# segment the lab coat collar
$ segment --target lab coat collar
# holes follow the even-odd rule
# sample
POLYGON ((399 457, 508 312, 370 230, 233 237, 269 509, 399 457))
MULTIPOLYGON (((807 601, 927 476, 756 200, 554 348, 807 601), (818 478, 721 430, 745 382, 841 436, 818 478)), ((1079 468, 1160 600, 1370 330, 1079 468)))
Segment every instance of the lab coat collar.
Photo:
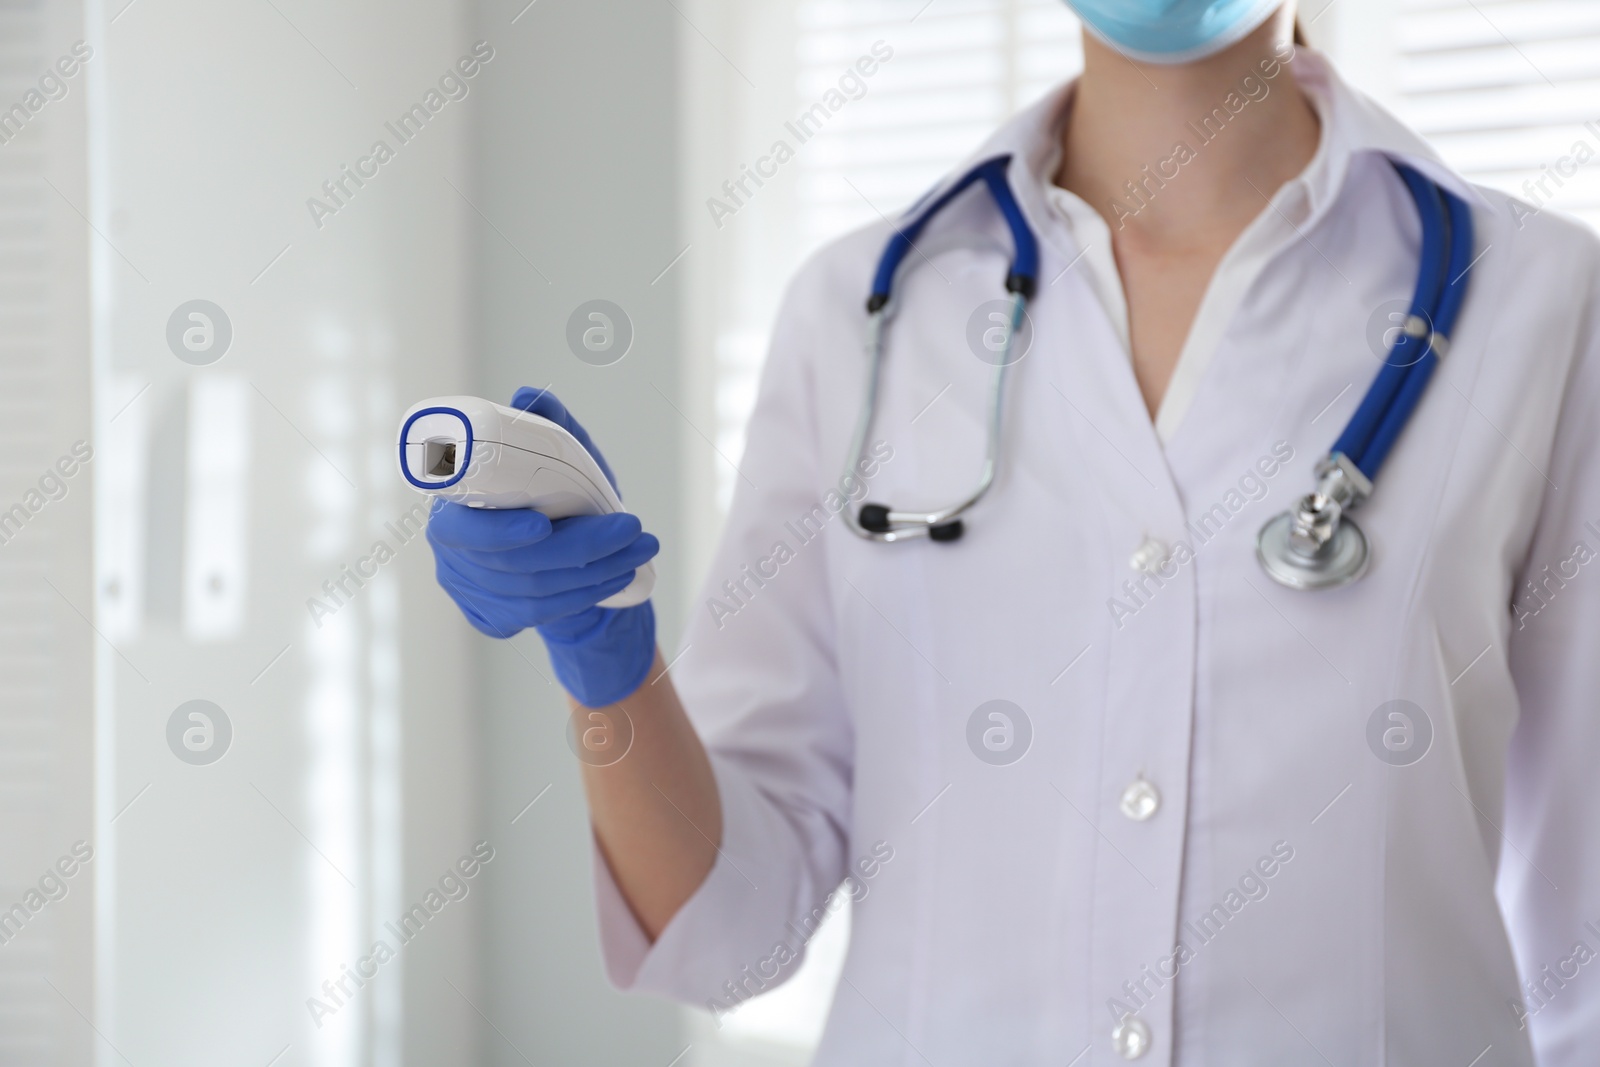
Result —
POLYGON ((1301 47, 1289 66, 1301 88, 1312 98, 1323 124, 1321 151, 1327 153, 1326 181, 1322 188, 1311 187, 1313 217, 1322 215, 1336 198, 1353 160, 1361 154, 1380 154, 1394 161, 1407 164, 1472 205, 1487 209, 1491 206, 1474 185, 1447 164, 1424 139, 1376 101, 1347 83, 1327 57, 1309 48, 1301 47))
MULTIPOLYGON (((1317 109, 1322 123, 1321 139, 1315 158, 1298 180, 1306 184, 1310 211, 1302 227, 1309 229, 1332 207, 1357 155, 1376 154, 1409 165, 1474 206, 1488 208, 1487 202, 1472 184, 1445 163, 1427 142, 1369 97, 1347 84, 1327 58, 1308 47, 1299 47, 1288 67, 1317 109)), ((1034 232, 1046 236, 1056 230, 1045 194, 1059 159, 1059 131, 1077 84, 1076 77, 1015 116, 906 212, 909 217, 980 163, 1006 154, 1012 157, 1008 180, 1034 232)))

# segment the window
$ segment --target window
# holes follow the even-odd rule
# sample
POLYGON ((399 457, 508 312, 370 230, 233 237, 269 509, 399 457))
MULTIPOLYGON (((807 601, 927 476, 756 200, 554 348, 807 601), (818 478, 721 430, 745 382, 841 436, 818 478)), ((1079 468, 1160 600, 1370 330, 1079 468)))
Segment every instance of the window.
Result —
POLYGON ((75 1011, 94 1011, 93 922, 105 857, 94 830, 95 667, 106 653, 86 621, 92 614, 90 505, 105 453, 90 426, 88 339, 81 312, 90 291, 88 252, 81 216, 88 164, 82 129, 85 73, 74 61, 72 78, 57 78, 53 63, 85 32, 82 8, 16 3, 0 6, 0 232, 0 388, 4 441, 0 462, 0 882, 0 1066, 91 1061, 94 1039, 75 1011))
POLYGON ((1591 165, 1600 155, 1600 6, 1585 0, 1408 0, 1399 16, 1396 36, 1398 81, 1394 104, 1401 117, 1431 141, 1445 158, 1472 180, 1509 191, 1539 209, 1550 208, 1574 214, 1593 225, 1600 222, 1600 169, 1591 165))
MULTIPOLYGON (((205 20, 120 0, 103 13, 92 4, 94 57, 69 93, 35 120, 43 134, 73 102, 88 98, 88 182, 8 186, 20 204, 78 198, 51 250, 86 249, 94 298, 69 305, 77 319, 93 308, 95 432, 95 588, 62 636, 79 634, 95 652, 99 716, 94 788, 97 900, 94 992, 71 1007, 44 985, 41 996, 102 1063, 254 1060, 336 1067, 446 1061, 471 1062, 479 1019, 442 978, 478 1002, 474 935, 456 905, 413 949, 393 929, 476 839, 474 730, 450 712, 468 670, 466 634, 436 584, 421 527, 427 506, 395 474, 396 419, 416 399, 465 389, 469 302, 449 295, 468 269, 473 213, 445 183, 476 143, 457 102, 407 152, 415 182, 389 173, 327 220, 309 214, 305 198, 383 136, 384 100, 417 100, 440 68, 396 63, 395 56, 458 57, 460 4, 432 4, 369 49, 308 10, 247 10, 205 20)), ((32 80, 81 33, 52 33, 22 68, 32 80)), ((20 165, 21 138, 0 148, 0 173, 20 165)), ((90 1062, 90 1052, 53 1059, 31 1053, 3 1063, 90 1062)), ((380 8, 354 2, 334 14, 369 21, 380 8)), ((5 244, 7 268, 26 263, 24 249, 5 244)), ((60 700, 75 721, 83 702, 60 700)))

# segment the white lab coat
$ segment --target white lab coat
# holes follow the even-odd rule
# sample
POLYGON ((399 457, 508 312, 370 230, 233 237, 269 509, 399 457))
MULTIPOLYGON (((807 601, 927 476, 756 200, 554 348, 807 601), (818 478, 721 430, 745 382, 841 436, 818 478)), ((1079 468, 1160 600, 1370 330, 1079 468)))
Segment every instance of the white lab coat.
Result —
MULTIPOLYGON (((1596 238, 1577 224, 1467 185, 1412 134, 1303 51, 1291 66, 1323 114, 1323 145, 1306 177, 1285 187, 1218 272, 1155 429, 1104 295, 1078 258, 1089 224, 1050 207, 1042 174, 1070 87, 1008 124, 973 159, 1013 152, 1012 186, 1043 247, 1031 351, 1012 369, 1001 475, 957 542, 876 545, 853 536, 830 506, 862 395, 864 296, 890 227, 876 224, 826 247, 796 277, 778 321, 728 527, 673 677, 711 752, 725 817, 720 860, 656 942, 648 945, 597 859, 602 940, 612 981, 720 1011, 793 971, 785 961, 846 874, 855 903, 851 947, 818 1065, 1115 1064, 1114 1024, 1132 1012, 1152 1035, 1143 1063, 1202 1067, 1333 1063, 1406 1067, 1579 1067, 1600 1057, 1600 958, 1600 892, 1600 561, 1596 238), (1479 258, 1453 346, 1358 517, 1374 548, 1370 573, 1354 587, 1307 594, 1273 585, 1254 559, 1256 531, 1301 494, 1379 367, 1367 335, 1379 307, 1411 297, 1420 249, 1416 209, 1385 157, 1408 160, 1474 203, 1479 258), (1408 766, 1378 758, 1406 741, 1405 721, 1384 719, 1392 745, 1368 741, 1373 714, 1399 699, 1421 708, 1432 743, 1408 766), (1005 754, 1006 722, 973 713, 995 699, 1023 709, 1010 719, 1015 763, 984 761, 983 731, 1005 754), (1143 781, 1159 796, 1147 819, 1124 814, 1123 793, 1143 781), (1142 545, 1156 575, 1129 566, 1142 545)), ((1011 241, 986 193, 973 188, 933 223, 900 279, 874 438, 892 452, 871 477, 869 499, 920 509, 963 497, 982 457, 988 372, 965 340, 972 310, 1000 297, 1011 241)))

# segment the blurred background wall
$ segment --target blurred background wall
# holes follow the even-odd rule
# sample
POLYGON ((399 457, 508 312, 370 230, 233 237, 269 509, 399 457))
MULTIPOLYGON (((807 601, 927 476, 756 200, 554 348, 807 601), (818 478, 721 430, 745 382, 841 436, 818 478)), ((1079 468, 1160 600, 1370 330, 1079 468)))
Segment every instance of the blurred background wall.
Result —
MULTIPOLYGON (((504 41, 475 118, 478 217, 473 221, 474 391, 505 402, 518 385, 552 388, 588 428, 616 472, 626 504, 666 541, 682 541, 685 448, 696 432, 687 419, 679 335, 683 249, 676 209, 680 152, 677 136, 678 17, 671 4, 616 0, 516 2, 478 6, 478 36, 504 41), (609 301, 598 328, 612 330, 608 349, 576 355, 568 341, 569 319, 593 329, 595 301, 609 301)), ((621 996, 607 987, 600 968, 591 900, 590 839, 576 760, 566 744, 566 702, 551 681, 539 637, 528 632, 507 642, 473 640, 472 664, 481 684, 483 826, 506 841, 483 900, 481 954, 485 1014, 503 1034, 484 1026, 482 1063, 668 1064, 685 1049, 680 1012, 665 1003, 621 996)), ((688 576, 681 553, 663 552, 655 598, 663 649, 673 647, 681 627, 688 576)))
MULTIPOLYGON (((396 479, 392 449, 398 414, 421 397, 469 391, 503 398, 519 383, 553 386, 608 444, 632 505, 658 530, 678 525, 680 394, 674 257, 676 64, 670 6, 648 18, 619 4, 298 4, 267 0, 243 10, 138 1, 96 12, 85 225, 103 331, 93 348, 97 435, 109 442, 99 510, 102 715, 98 778, 99 996, 92 1009, 100 1062, 342 1064, 662 1061, 682 1051, 676 1010, 610 994, 600 978, 588 905, 588 844, 560 699, 536 636, 491 643, 473 634, 434 585, 413 496, 396 479), (607 367, 580 362, 566 343, 567 319, 593 297, 614 300, 633 332, 607 367), (448 901, 423 930, 400 929, 401 914, 439 888, 448 901), (473 877, 441 881, 460 859, 488 857, 473 877)), ((670 641, 683 579, 666 564, 659 602, 670 641)))
POLYGON ((444 3, 247 4, 112 0, 87 7, 88 189, 82 234, 93 264, 96 477, 98 742, 96 780, 97 1001, 81 1008, 100 1062, 333 1064, 476 1061, 484 1040, 476 928, 492 866, 405 944, 388 928, 480 839, 507 850, 505 835, 480 819, 478 681, 464 633, 434 594, 413 495, 395 481, 395 416, 417 397, 471 387, 474 304, 467 280, 474 228, 471 114, 498 68, 491 59, 441 85, 474 41, 467 9, 444 3), (394 958, 361 965, 384 940, 394 958), (345 973, 375 971, 360 989, 345 973))

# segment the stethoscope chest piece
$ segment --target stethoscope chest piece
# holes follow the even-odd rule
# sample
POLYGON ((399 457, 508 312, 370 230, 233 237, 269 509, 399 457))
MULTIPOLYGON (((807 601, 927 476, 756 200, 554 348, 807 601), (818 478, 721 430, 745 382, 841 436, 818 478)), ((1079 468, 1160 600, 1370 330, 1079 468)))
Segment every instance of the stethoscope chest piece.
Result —
POLYGON ((1267 575, 1282 585, 1299 590, 1315 590, 1333 588, 1354 582, 1364 575, 1369 561, 1369 550, 1366 536, 1348 517, 1340 521, 1327 540, 1318 545, 1295 537, 1296 515, 1287 511, 1267 523, 1258 534, 1257 557, 1267 575))
POLYGON ((1368 539, 1347 515, 1372 495, 1374 478, 1418 404, 1435 369, 1448 350, 1448 338, 1461 309, 1473 263, 1474 230, 1471 212, 1466 203, 1407 165, 1394 164, 1416 202, 1423 228, 1421 264, 1409 315, 1384 364, 1352 418, 1326 458, 1318 464, 1316 489, 1262 528, 1257 539, 1257 558, 1269 577, 1288 588, 1314 590, 1342 587, 1359 579, 1369 567, 1368 539))
POLYGON ((1317 489, 1301 498, 1293 508, 1269 521, 1260 531, 1257 542, 1257 558, 1268 576, 1282 585, 1299 590, 1317 590, 1342 586, 1358 580, 1366 571, 1369 559, 1368 539, 1347 513, 1372 494, 1372 482, 1343 454, 1335 451, 1317 465, 1317 489))

